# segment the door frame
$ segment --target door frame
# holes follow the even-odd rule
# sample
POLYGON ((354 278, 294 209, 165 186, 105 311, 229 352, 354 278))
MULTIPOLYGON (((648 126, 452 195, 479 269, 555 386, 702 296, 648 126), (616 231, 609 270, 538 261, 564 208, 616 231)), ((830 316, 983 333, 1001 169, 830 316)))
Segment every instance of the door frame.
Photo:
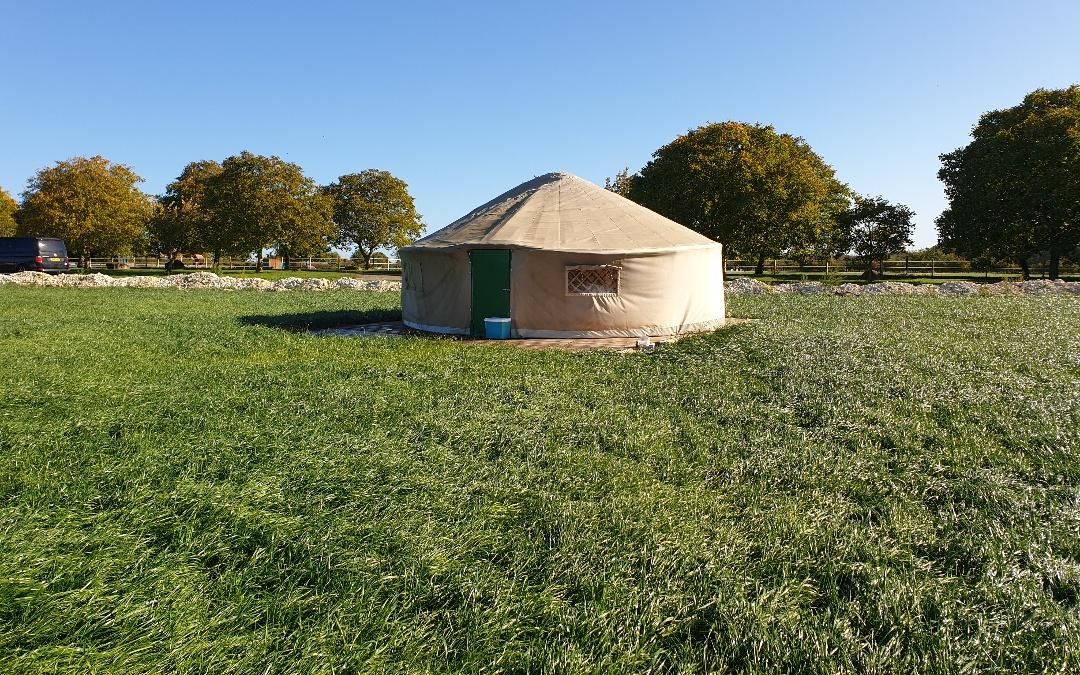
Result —
POLYGON ((507 248, 475 248, 468 251, 469 260, 469 335, 476 337, 484 337, 483 317, 476 317, 476 304, 475 267, 473 254, 477 252, 505 252, 506 256, 506 316, 512 318, 512 275, 513 257, 512 250, 507 248))

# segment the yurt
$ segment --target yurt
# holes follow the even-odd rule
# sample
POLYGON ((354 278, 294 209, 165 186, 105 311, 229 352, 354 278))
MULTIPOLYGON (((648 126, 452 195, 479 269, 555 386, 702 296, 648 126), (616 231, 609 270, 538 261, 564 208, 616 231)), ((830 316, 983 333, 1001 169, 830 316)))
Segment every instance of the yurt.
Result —
POLYGON ((557 338, 657 336, 709 330, 724 324, 722 245, 614 193, 568 173, 549 173, 519 185, 445 227, 400 250, 403 269, 402 300, 403 322, 410 328, 438 333, 484 335, 486 318, 509 318, 513 338, 557 338))

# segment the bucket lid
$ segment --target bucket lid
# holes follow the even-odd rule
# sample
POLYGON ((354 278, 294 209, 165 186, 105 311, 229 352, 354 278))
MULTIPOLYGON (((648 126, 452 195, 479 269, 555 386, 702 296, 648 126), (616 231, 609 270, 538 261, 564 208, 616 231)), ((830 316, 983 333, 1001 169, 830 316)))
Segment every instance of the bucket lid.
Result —
POLYGON ((505 317, 488 317, 484 318, 485 322, 500 323, 507 323, 511 321, 511 318, 505 317))

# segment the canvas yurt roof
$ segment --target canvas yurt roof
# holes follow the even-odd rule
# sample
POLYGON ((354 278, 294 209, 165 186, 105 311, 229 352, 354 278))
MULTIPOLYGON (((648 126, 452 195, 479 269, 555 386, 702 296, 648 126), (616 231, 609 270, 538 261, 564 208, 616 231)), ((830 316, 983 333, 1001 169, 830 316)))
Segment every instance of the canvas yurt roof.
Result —
POLYGON ((619 195, 571 174, 558 172, 543 175, 526 182, 497 197, 442 229, 419 240, 406 249, 422 250, 478 247, 600 253, 642 253, 717 246, 716 242, 619 195))

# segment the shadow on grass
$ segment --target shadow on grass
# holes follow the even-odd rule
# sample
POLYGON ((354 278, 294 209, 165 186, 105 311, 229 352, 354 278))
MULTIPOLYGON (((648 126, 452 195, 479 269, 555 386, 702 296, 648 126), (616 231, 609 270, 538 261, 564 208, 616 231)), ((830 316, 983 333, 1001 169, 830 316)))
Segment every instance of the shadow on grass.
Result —
POLYGON ((243 325, 267 327, 290 331, 304 331, 381 322, 398 321, 402 318, 400 310, 375 309, 362 311, 352 310, 326 311, 318 312, 271 315, 254 315, 238 317, 238 322, 243 325))

